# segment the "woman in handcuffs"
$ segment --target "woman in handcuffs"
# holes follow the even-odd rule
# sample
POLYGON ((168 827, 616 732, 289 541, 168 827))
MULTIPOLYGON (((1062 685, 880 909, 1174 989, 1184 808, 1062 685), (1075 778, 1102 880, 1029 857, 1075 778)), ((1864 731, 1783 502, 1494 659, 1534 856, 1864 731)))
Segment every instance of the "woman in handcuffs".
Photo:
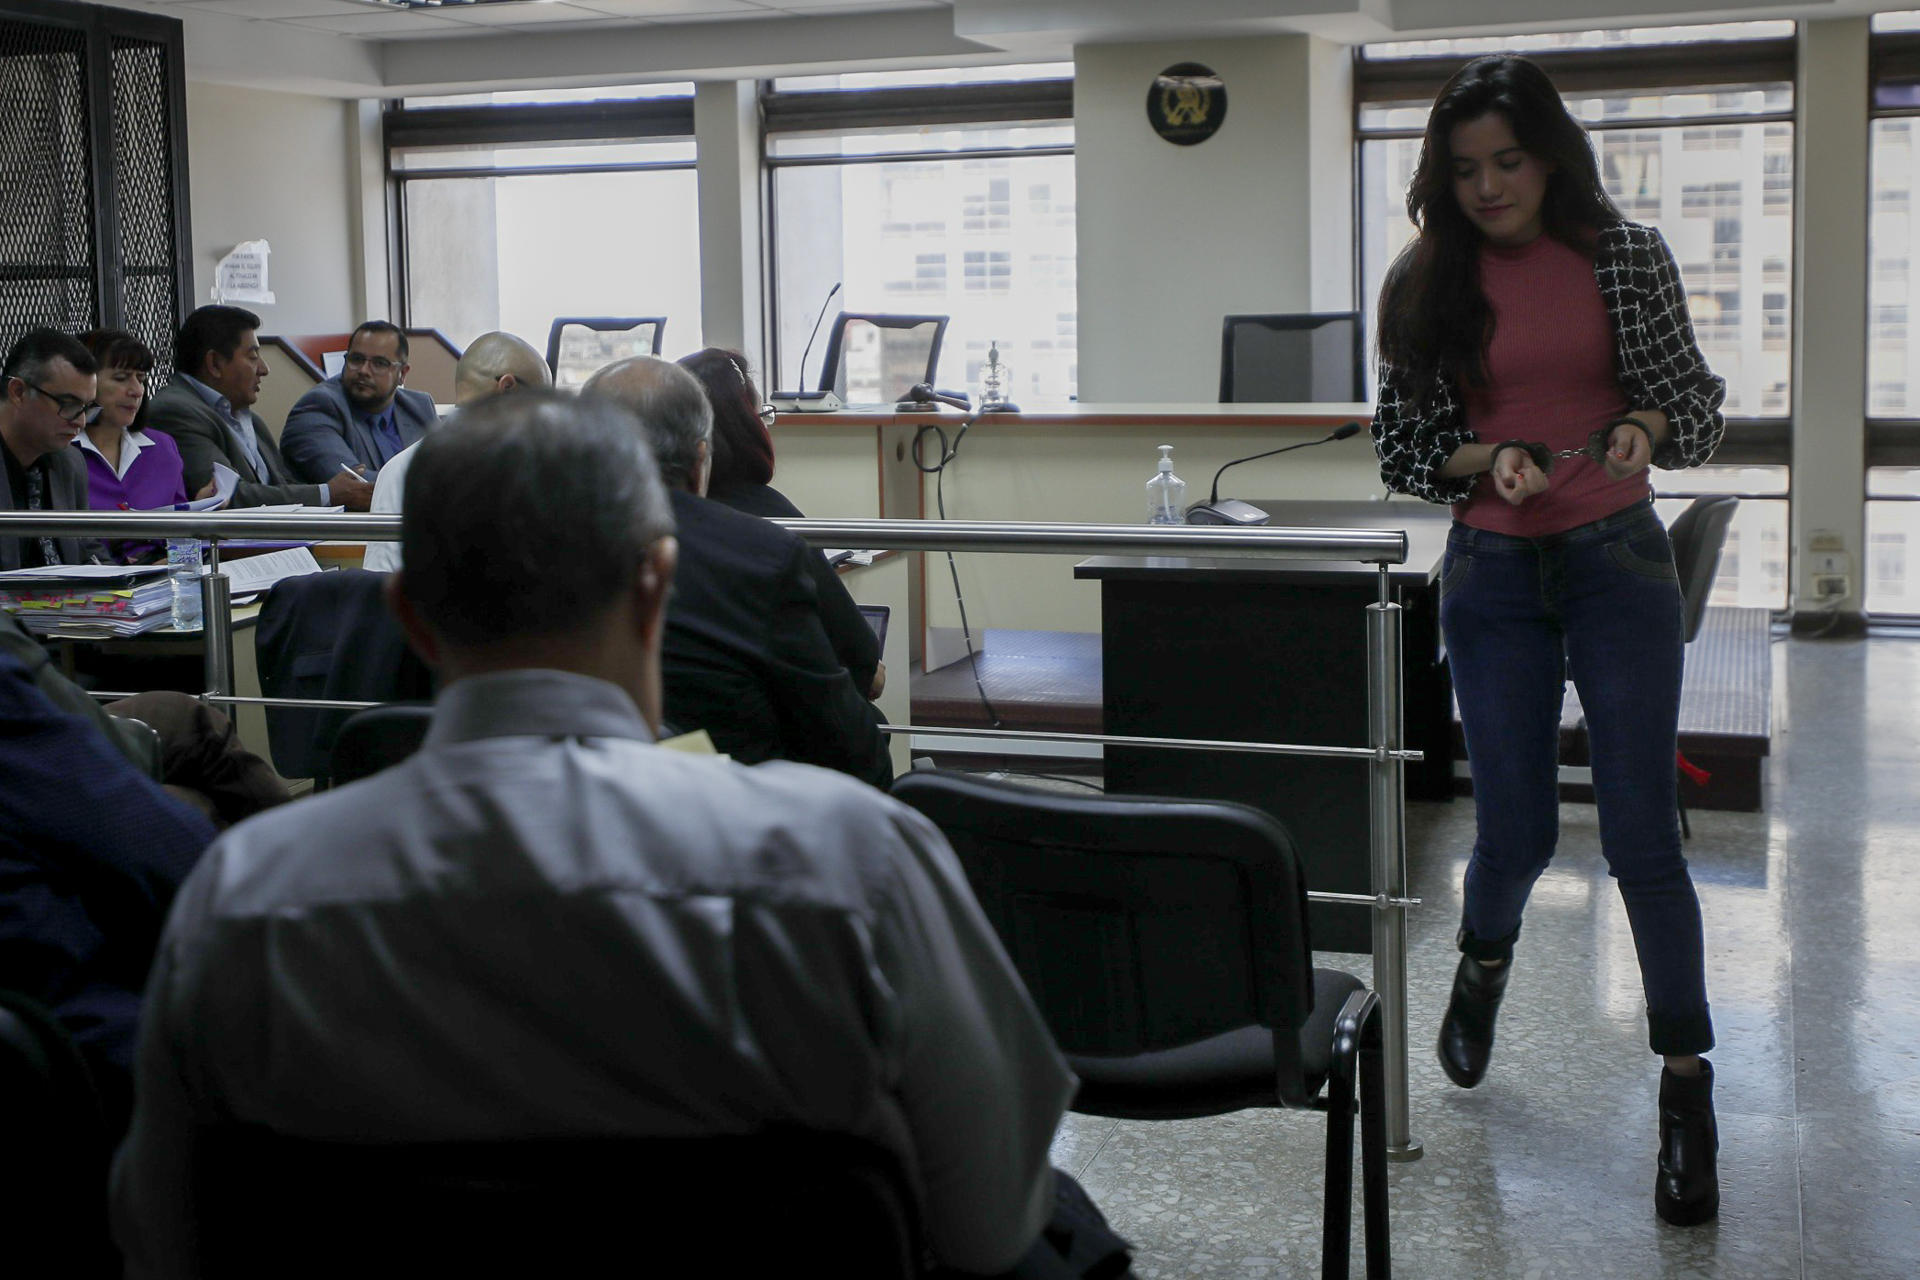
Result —
POLYGON ((1473 1089, 1486 1074, 1527 896, 1553 855, 1558 832, 1557 755, 1564 680, 1573 678, 1587 722, 1602 850, 1625 903, 1643 979, 1652 1052, 1662 1056, 1655 1210, 1665 1222, 1688 1226, 1715 1217, 1719 1200, 1711 1065, 1700 1055, 1712 1047, 1699 903, 1679 844, 1675 760, 1683 645, 1681 596, 1666 533, 1652 507, 1648 464, 1676 468, 1706 463, 1723 435, 1724 382, 1709 371, 1696 344, 1676 264, 1658 231, 1626 221, 1604 191, 1592 146, 1543 71, 1521 57, 1477 58, 1448 81, 1433 105, 1406 205, 1419 233, 1391 267, 1379 301, 1376 449, 1388 488, 1453 506, 1454 521, 1443 566, 1441 620, 1472 768, 1478 834, 1465 874, 1458 968, 1440 1034, 1439 1060, 1454 1084, 1473 1089))

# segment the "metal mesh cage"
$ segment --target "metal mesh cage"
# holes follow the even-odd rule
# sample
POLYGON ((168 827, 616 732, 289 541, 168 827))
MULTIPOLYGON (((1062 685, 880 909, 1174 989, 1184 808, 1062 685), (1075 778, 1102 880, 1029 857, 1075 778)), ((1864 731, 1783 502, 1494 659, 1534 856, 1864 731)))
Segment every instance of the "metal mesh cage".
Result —
POLYGON ((182 307, 176 291, 177 271, 172 177, 174 162, 168 91, 168 48, 160 43, 117 36, 112 39, 110 60, 112 104, 111 129, 122 266, 122 326, 149 346, 155 355, 154 385, 161 385, 172 372, 174 337, 182 307))
POLYGON ((94 193, 88 160, 89 119, 86 86, 86 36, 80 31, 16 21, 0 21, 0 172, 0 320, 0 347, 9 347, 28 329, 45 323, 76 331, 96 325, 94 193))

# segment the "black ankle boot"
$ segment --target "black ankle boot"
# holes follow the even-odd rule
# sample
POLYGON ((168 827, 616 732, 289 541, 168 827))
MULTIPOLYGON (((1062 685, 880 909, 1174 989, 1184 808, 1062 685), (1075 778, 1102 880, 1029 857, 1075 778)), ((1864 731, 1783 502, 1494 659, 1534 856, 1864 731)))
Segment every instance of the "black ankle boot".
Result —
POLYGON ((1679 1076, 1663 1068, 1659 1098, 1660 1144, 1655 1195, 1656 1212, 1663 1221, 1676 1226, 1692 1226, 1715 1218, 1720 1203, 1716 1168, 1717 1131, 1712 1102, 1712 1065, 1703 1058, 1698 1077, 1679 1076))
POLYGON ((1488 1067, 1493 1041, 1496 1015, 1507 983, 1512 961, 1491 968, 1470 956, 1462 955, 1456 974, 1449 1003, 1440 1031, 1438 1051, 1443 1070, 1456 1085, 1470 1090, 1482 1080, 1488 1067))

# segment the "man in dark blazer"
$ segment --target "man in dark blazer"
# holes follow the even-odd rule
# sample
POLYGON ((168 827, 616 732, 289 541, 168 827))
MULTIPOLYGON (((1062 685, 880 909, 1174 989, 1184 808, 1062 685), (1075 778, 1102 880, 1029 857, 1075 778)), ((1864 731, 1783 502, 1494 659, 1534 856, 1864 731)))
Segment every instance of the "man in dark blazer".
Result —
MULTIPOLYGON (((4 362, 4 398, 0 398, 0 450, 8 483, 0 495, 0 508, 17 511, 85 511, 89 508, 86 463, 78 450, 71 448, 95 402, 97 363, 85 347, 69 335, 50 328, 34 328, 20 338, 4 362)), ((0 536, 0 569, 107 561, 104 547, 95 539, 45 536, 0 536)))
POLYGON ((409 352, 405 332, 387 321, 368 321, 355 330, 350 339, 343 371, 304 394, 290 412, 281 435, 281 448, 296 477, 318 484, 346 470, 372 479, 387 461, 420 439, 438 420, 432 396, 403 387, 409 352))
POLYGON ((342 505, 353 511, 367 511, 373 490, 370 480, 346 473, 318 484, 299 484, 262 420, 250 410, 268 370, 260 355, 257 314, 236 307, 208 306, 193 311, 182 327, 176 343, 177 372, 169 385, 152 398, 147 426, 170 434, 179 447, 188 492, 197 492, 211 480, 216 461, 236 470, 240 480, 229 506, 235 508, 283 504, 342 505))
POLYGON ((581 392, 606 398, 636 413, 646 429, 673 505, 680 554, 663 642, 664 719, 677 730, 706 729, 719 750, 746 764, 777 758, 834 768, 885 789, 892 780, 891 761, 879 714, 837 659, 826 632, 808 560, 814 553, 801 538, 763 519, 733 510, 703 497, 710 465, 711 407, 699 379, 673 363, 643 355, 618 362, 596 373, 581 392))
POLYGON ((123 1133, 131 1109, 133 1054, 141 997, 162 926, 177 889, 215 833, 212 823, 171 797, 124 759, 104 736, 78 717, 56 709, 13 658, 0 655, 0 868, 0 969, 6 984, 47 1007, 76 1039, 94 1074, 112 1135, 123 1133))

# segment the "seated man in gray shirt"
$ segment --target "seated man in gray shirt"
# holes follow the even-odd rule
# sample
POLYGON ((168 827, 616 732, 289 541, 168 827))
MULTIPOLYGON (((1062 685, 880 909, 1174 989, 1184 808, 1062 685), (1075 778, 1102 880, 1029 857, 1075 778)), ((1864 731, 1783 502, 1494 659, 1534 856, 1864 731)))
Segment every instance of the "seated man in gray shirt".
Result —
POLYGON ((135 1119, 114 1171, 114 1226, 132 1277, 198 1274, 192 1168, 212 1129, 238 1123, 314 1140, 428 1142, 480 1138, 748 1133, 776 1124, 855 1134, 893 1148, 918 1182, 928 1243, 944 1266, 998 1273, 1055 1244, 1056 1198, 1078 1189, 1048 1166, 1050 1139, 1075 1085, 941 835, 914 811, 839 773, 783 761, 751 767, 657 747, 664 613, 677 559, 672 510, 636 421, 613 405, 536 392, 485 401, 421 444, 406 481, 402 569, 388 594, 413 643, 447 681, 422 750, 397 767, 236 826, 211 848, 182 890, 157 956, 142 1028, 135 1119))

